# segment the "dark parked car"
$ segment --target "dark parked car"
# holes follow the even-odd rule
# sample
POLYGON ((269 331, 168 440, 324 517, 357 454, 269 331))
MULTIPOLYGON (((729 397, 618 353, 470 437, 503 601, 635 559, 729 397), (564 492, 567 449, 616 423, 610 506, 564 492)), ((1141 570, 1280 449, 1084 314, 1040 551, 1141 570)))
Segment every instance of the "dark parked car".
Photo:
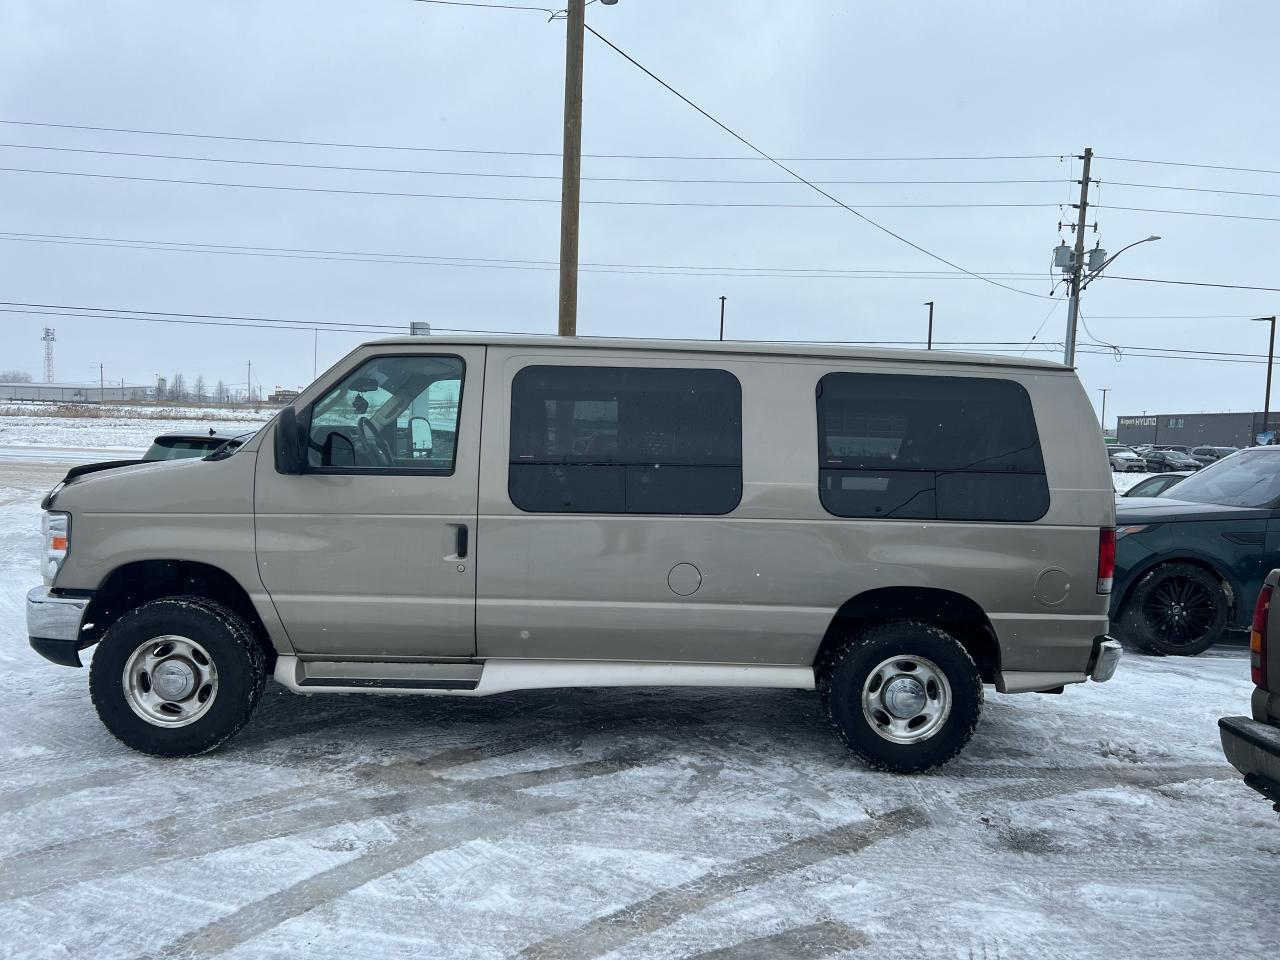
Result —
POLYGON ((1165 498, 1122 498, 1117 505, 1117 557, 1111 616, 1116 631, 1124 638, 1149 651, 1164 654, 1195 655, 1222 639, 1226 631, 1248 627, 1251 610, 1248 598, 1256 596, 1268 571, 1280 565, 1280 537, 1275 537, 1273 518, 1280 520, 1280 447, 1246 449, 1186 478, 1165 498), (1268 540, 1269 523, 1274 533, 1268 540))
POLYGON ((1166 492, 1187 477, 1193 474, 1189 471, 1179 471, 1181 472, 1162 473, 1146 478, 1120 495, 1127 498, 1140 497, 1150 498, 1168 495, 1175 496, 1177 494, 1167 494, 1166 492))
POLYGON ((1272 570, 1267 577, 1254 606, 1250 637, 1251 678, 1255 686, 1251 700, 1251 716, 1224 717, 1219 720, 1220 736, 1224 752, 1230 763, 1244 775, 1245 783, 1272 801, 1275 809, 1280 812, 1280 649, 1271 657, 1270 638, 1280 631, 1280 603, 1272 603, 1280 580, 1280 570, 1272 570))
POLYGON ((250 433, 224 433, 211 429, 205 433, 177 432, 158 435, 141 459, 148 461, 158 461, 205 457, 227 444, 238 446, 254 434, 250 433))
POLYGON ((1188 454, 1177 450, 1169 449, 1154 448, 1143 454, 1149 470, 1155 472, 1165 472, 1192 471, 1200 469, 1202 465, 1188 454))
POLYGON ((1190 456, 1198 462, 1205 466, 1215 462, 1233 453, 1238 452, 1238 447, 1202 446, 1190 450, 1190 456))

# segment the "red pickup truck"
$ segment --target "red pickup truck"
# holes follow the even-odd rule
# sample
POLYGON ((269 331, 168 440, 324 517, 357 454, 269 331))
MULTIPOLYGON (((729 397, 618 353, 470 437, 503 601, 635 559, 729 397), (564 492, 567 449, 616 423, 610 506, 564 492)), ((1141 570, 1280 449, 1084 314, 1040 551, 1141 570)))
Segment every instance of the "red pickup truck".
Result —
POLYGON ((1219 723, 1222 746, 1229 762, 1244 775, 1245 783, 1269 799, 1280 813, 1280 568, 1268 574, 1255 605, 1250 637, 1251 673, 1255 687, 1251 699, 1251 717, 1238 716, 1220 718, 1219 723))

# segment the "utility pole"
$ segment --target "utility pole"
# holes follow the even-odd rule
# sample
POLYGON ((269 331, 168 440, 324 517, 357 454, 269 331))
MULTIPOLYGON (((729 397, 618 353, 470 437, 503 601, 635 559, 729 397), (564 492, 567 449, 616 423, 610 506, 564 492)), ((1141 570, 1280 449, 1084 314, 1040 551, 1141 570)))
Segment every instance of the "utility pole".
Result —
POLYGON ((1274 356, 1276 325, 1277 316, 1254 318, 1254 322, 1270 322, 1270 335, 1263 418, 1261 433, 1267 433, 1270 408, 1270 402, 1274 356))
POLYGON ((560 336, 576 336, 581 167, 583 62, 586 0, 567 0, 566 21, 566 62, 562 190, 559 307, 558 332, 560 336))
POLYGON ((1084 234, 1086 223, 1091 162, 1094 153, 1090 147, 1084 149, 1080 199, 1078 206, 1078 218, 1075 233, 1074 253, 1071 268, 1069 305, 1064 354, 1064 365, 1074 366, 1076 349, 1076 337, 1082 277, 1084 266, 1084 234))
POLYGON ((726 303, 727 297, 723 295, 719 297, 720 303, 720 315, 719 338, 720 342, 724 340, 725 305, 726 303))
POLYGON ((105 403, 105 391, 104 370, 104 366, 102 362, 99 362, 100 376, 100 403, 105 403))
POLYGON ((1112 388, 1100 388, 1099 391, 1102 395, 1102 400, 1100 420, 1100 424, 1105 435, 1105 420, 1107 396, 1112 388))
POLYGON ((928 330, 927 349, 932 350, 933 317, 935 304, 932 300, 924 304, 929 308, 928 321, 928 330))
POLYGON ((252 403, 252 374, 251 376, 252 363, 250 359, 247 363, 247 391, 246 400, 250 403, 252 403))

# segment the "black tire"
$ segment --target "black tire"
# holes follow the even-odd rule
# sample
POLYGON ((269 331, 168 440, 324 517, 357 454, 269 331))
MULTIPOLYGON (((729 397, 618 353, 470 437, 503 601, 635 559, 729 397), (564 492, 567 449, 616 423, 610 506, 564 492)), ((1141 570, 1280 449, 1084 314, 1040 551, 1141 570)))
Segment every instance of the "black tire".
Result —
POLYGON ((1219 641, 1228 624, 1229 599, 1222 582, 1205 568, 1190 563, 1166 563, 1144 574, 1126 600, 1117 624, 1120 636, 1146 651, 1162 655, 1192 656, 1202 652, 1219 641))
POLYGON ((900 773, 917 773, 940 765, 955 757, 970 739, 978 723, 983 702, 983 689, 980 674, 971 656, 954 636, 937 625, 915 621, 897 621, 874 625, 848 638, 825 655, 818 669, 818 689, 827 715, 844 745, 872 769, 900 773), (867 716, 863 708, 863 690, 876 668, 896 657, 922 658, 937 669, 949 687, 950 708, 944 720, 927 738, 901 744, 887 738, 867 716))
POLYGON ((89 683, 92 700, 103 724, 120 742, 143 753, 168 757, 192 756, 213 750, 238 732, 249 719, 264 689, 267 669, 265 651, 244 619, 228 607, 203 597, 185 596, 154 600, 133 609, 109 628, 91 659, 89 683), (186 638, 207 653, 217 676, 207 703, 197 717, 183 726, 165 726, 145 718, 136 711, 126 690, 125 670, 133 654, 152 639, 167 636, 186 638))

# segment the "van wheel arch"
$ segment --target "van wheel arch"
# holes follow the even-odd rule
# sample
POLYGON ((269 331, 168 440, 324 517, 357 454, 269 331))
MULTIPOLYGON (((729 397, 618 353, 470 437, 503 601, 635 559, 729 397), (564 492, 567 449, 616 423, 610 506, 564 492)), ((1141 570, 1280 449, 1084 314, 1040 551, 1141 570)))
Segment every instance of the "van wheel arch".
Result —
POLYGON ((225 570, 209 564, 187 560, 155 559, 128 563, 112 570, 93 593, 83 620, 92 626, 85 630, 85 639, 92 643, 99 641, 113 624, 129 612, 150 601, 177 596, 204 598, 222 604, 238 615, 251 629, 267 659, 268 669, 274 666, 276 651, 269 634, 245 588, 225 570))
POLYGON ((1000 649, 994 629, 982 608, 972 599, 955 591, 926 587, 889 587, 874 589, 855 595, 843 603, 832 618, 814 658, 815 671, 821 674, 832 657, 838 654, 846 640, 877 624, 898 621, 917 621, 937 625, 953 635, 962 645, 977 666, 983 683, 995 683, 1000 669, 1000 649))

